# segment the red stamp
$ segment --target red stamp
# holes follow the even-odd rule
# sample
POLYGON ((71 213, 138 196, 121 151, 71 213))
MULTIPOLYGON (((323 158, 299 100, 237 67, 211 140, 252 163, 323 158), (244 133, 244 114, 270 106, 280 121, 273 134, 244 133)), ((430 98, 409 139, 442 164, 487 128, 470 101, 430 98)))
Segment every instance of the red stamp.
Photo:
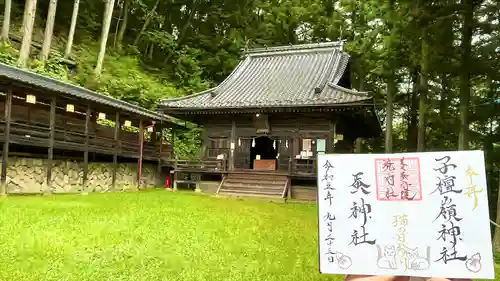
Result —
POLYGON ((377 199, 383 201, 418 201, 422 200, 421 176, 420 171, 419 158, 415 157, 410 157, 408 158, 381 158, 375 159, 375 171, 376 181, 377 199))

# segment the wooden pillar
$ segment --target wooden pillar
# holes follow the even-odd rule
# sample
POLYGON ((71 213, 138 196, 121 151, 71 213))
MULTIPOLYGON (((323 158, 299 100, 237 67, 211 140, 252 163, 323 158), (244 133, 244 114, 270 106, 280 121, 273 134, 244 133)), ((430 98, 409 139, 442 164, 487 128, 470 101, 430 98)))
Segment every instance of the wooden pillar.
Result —
POLYGON ((55 134, 55 130, 56 108, 56 98, 52 96, 50 104, 50 129, 49 136, 48 159, 47 164, 46 185, 46 189, 44 193, 50 193, 52 190, 52 179, 53 157, 54 142, 55 134))
POLYGON ((234 120, 232 122, 232 126, 230 140, 230 146, 229 165, 229 170, 234 170, 234 159, 235 153, 236 135, 236 124, 234 120))
POLYGON ((202 159, 207 159, 208 157, 208 145, 209 141, 208 136, 208 132, 205 127, 203 127, 202 132, 202 155, 201 153, 202 159))
POLYGON ((327 143, 328 148, 326 153, 334 153, 335 151, 336 130, 336 121, 332 120, 330 120, 329 136, 327 143), (329 140, 329 144, 328 142, 329 140))
POLYGON ((172 172, 171 170, 173 191, 177 191, 177 158, 175 152, 175 148, 174 144, 175 142, 175 138, 176 132, 174 128, 172 128, 171 133, 172 138, 171 142, 172 148, 172 158, 174 162, 173 163, 173 170, 172 172))
POLYGON ((12 89, 8 88, 6 95, 5 108, 4 136, 4 140, 2 158, 2 164, 0 180, 0 184, 1 186, 0 191, 1 195, 7 195, 7 182, 6 184, 7 174, 8 156, 9 152, 10 132, 11 115, 12 103, 12 89))
POLYGON ((138 167, 137 182, 137 186, 140 190, 141 187, 142 169, 143 152, 144 132, 143 120, 141 119, 139 122, 139 150, 138 167))
POLYGON ((91 109, 89 104, 87 107, 86 113, 85 126, 85 134, 84 155, 84 161, 83 172, 82 185, 82 189, 84 193, 87 192, 87 185, 88 171, 89 151, 89 133, 91 117, 91 109))
POLYGON ((355 153, 362 153, 362 138, 358 137, 357 139, 356 137, 355 144, 355 153))
POLYGON ((158 144, 158 151, 159 153, 157 171, 160 175, 161 174, 162 168, 162 151, 163 129, 162 122, 159 123, 161 124, 156 123, 155 126, 155 131, 154 135, 155 137, 158 136, 158 138, 156 144, 158 144))
POLYGON ((116 188, 116 177, 118 166, 118 162, 119 142, 119 136, 121 123, 120 122, 120 116, 119 112, 116 112, 115 118, 114 139, 114 145, 113 160, 112 181, 112 189, 115 190, 116 188))

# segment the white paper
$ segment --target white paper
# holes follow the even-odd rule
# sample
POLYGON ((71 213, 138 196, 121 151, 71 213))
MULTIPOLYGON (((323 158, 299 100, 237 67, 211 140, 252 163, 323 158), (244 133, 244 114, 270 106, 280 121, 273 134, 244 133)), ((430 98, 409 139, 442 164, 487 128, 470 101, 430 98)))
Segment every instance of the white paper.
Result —
POLYGON ((494 270, 490 230, 483 151, 461 151, 399 154, 362 154, 340 155, 327 154, 318 156, 318 183, 320 272, 330 274, 389 275, 426 277, 494 279, 494 270))

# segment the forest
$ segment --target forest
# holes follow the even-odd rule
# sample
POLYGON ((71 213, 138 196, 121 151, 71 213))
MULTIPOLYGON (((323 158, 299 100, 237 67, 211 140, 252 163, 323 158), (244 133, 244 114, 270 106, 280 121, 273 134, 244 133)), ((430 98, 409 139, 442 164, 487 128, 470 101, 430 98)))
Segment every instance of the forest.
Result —
MULTIPOLYGON (((485 151, 492 220, 497 217, 500 165, 500 130, 498 123, 500 94, 500 1, 486 0, 386 0, 161 0, 87 0, 83 1, 31 0, 21 1, 3 0, 0 61, 72 83, 152 109, 160 99, 196 93, 221 82, 238 63, 243 52, 246 48, 344 40, 346 52, 351 55, 353 88, 372 94, 384 132, 379 138, 363 141, 364 152, 401 152, 480 149, 485 151)), ((195 157, 198 148, 197 131, 193 130, 180 136, 176 143, 178 154, 187 157, 195 157)), ((496 249, 500 249, 500 233, 495 240, 496 249)))

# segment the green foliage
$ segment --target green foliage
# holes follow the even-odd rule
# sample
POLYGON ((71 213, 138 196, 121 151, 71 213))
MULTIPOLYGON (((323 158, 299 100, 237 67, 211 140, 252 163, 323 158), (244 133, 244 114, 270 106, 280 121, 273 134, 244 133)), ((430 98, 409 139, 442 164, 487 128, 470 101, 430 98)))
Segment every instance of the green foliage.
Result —
POLYGON ((108 53, 105 59, 105 67, 103 72, 99 77, 95 77, 93 65, 97 58, 97 46, 90 44, 86 45, 81 45, 75 52, 78 65, 77 75, 72 78, 80 84, 99 92, 121 99, 125 101, 140 105, 144 107, 153 109, 160 100, 167 97, 175 97, 180 95, 180 92, 172 85, 159 75, 145 72, 141 67, 140 59, 135 55, 127 55, 111 52, 108 53))
POLYGON ((19 55, 19 51, 10 44, 7 42, 0 42, 0 62, 6 64, 11 65, 15 65, 17 61, 17 59, 19 55))

